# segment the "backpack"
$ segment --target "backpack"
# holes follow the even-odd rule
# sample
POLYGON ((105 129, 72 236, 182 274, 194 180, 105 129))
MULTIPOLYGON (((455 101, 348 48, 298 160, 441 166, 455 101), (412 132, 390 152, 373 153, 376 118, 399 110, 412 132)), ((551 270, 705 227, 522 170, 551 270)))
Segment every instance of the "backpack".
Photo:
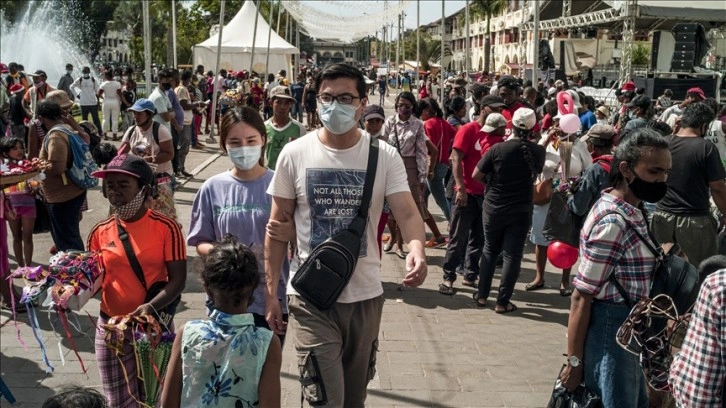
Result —
MULTIPOLYGON (((152 122, 152 133, 154 140, 157 145, 159 145, 159 129, 161 125, 159 122, 153 121, 152 122)), ((136 129, 138 125, 131 125, 124 136, 124 138, 128 138, 130 141, 130 137, 136 129)))
MULTIPOLYGON (((60 131, 66 134, 68 138, 69 145, 73 158, 71 166, 66 170, 65 174, 79 187, 83 189, 88 189, 98 185, 98 179, 90 175, 99 169, 91 154, 89 144, 85 143, 79 135, 63 127, 55 126, 47 133, 49 134, 54 130, 60 131)), ((46 136, 45 144, 46 148, 50 138, 46 136)))

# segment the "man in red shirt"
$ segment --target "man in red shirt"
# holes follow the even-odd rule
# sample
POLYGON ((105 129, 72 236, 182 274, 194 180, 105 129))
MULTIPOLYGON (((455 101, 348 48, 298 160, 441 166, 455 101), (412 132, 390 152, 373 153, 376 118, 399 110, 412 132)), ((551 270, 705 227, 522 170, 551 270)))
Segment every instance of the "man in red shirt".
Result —
POLYGON ((455 137, 451 154, 452 172, 455 182, 455 198, 452 204, 449 240, 443 266, 443 282, 439 288, 439 292, 445 295, 454 295, 453 283, 456 279, 456 270, 463 265, 465 269, 463 285, 475 287, 475 280, 479 273, 479 262, 484 242, 482 218, 482 205, 485 186, 473 180, 472 175, 477 164, 486 150, 496 143, 503 141, 503 130, 506 123, 504 117, 496 113, 506 105, 500 97, 487 95, 477 101, 475 106, 478 113, 477 119, 459 128, 455 137))
POLYGON ((516 78, 509 76, 503 76, 498 83, 498 94, 503 100, 505 105, 501 112, 507 121, 507 136, 511 135, 512 122, 512 118, 514 114, 518 109, 527 107, 519 100, 520 92, 520 86, 518 81, 516 78))

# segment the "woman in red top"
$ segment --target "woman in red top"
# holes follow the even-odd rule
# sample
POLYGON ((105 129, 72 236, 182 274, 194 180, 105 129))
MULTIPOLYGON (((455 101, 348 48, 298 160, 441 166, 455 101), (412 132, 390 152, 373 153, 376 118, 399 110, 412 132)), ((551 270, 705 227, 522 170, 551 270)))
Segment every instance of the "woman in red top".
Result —
POLYGON ((449 158, 454 137, 456 133, 456 129, 443 118, 444 114, 436 101, 429 98, 424 98, 418 102, 418 107, 421 114, 420 118, 424 123, 424 130, 431 143, 437 148, 438 154, 437 160, 433 169, 434 171, 433 177, 427 181, 428 191, 433 195, 437 205, 439 206, 447 220, 450 221, 450 208, 445 193, 445 187, 444 180, 449 169, 449 158))

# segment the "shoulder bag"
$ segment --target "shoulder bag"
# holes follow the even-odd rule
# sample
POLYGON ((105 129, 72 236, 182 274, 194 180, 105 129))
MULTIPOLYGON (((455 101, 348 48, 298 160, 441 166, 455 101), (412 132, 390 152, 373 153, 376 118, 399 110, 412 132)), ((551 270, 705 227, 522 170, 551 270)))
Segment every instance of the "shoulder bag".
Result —
MULTIPOLYGON (((145 278, 142 268, 132 248, 127 231, 122 226, 116 217, 116 222, 120 239, 122 243, 132 269, 146 291, 144 302, 147 303, 154 299, 167 284, 168 282, 159 281, 148 287, 145 278)), ((166 331, 170 331, 169 325, 171 324, 177 308, 181 300, 181 294, 170 303, 162 308, 155 310, 154 316, 166 331)))
POLYGON ((364 187, 357 216, 350 223, 347 228, 335 234, 317 246, 298 269, 291 281, 293 287, 303 299, 321 310, 326 310, 333 306, 353 275, 360 252, 361 239, 364 239, 373 185, 376 173, 378 158, 378 139, 371 137, 371 143, 369 153, 364 187))

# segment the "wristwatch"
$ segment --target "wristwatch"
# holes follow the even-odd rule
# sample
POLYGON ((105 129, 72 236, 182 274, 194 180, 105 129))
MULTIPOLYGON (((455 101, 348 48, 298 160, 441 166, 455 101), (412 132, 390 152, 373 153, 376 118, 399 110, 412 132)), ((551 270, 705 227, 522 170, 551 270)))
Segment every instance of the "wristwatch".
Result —
POLYGON ((572 355, 567 358, 567 361, 570 366, 574 368, 579 366, 583 363, 582 362, 577 356, 572 355))

